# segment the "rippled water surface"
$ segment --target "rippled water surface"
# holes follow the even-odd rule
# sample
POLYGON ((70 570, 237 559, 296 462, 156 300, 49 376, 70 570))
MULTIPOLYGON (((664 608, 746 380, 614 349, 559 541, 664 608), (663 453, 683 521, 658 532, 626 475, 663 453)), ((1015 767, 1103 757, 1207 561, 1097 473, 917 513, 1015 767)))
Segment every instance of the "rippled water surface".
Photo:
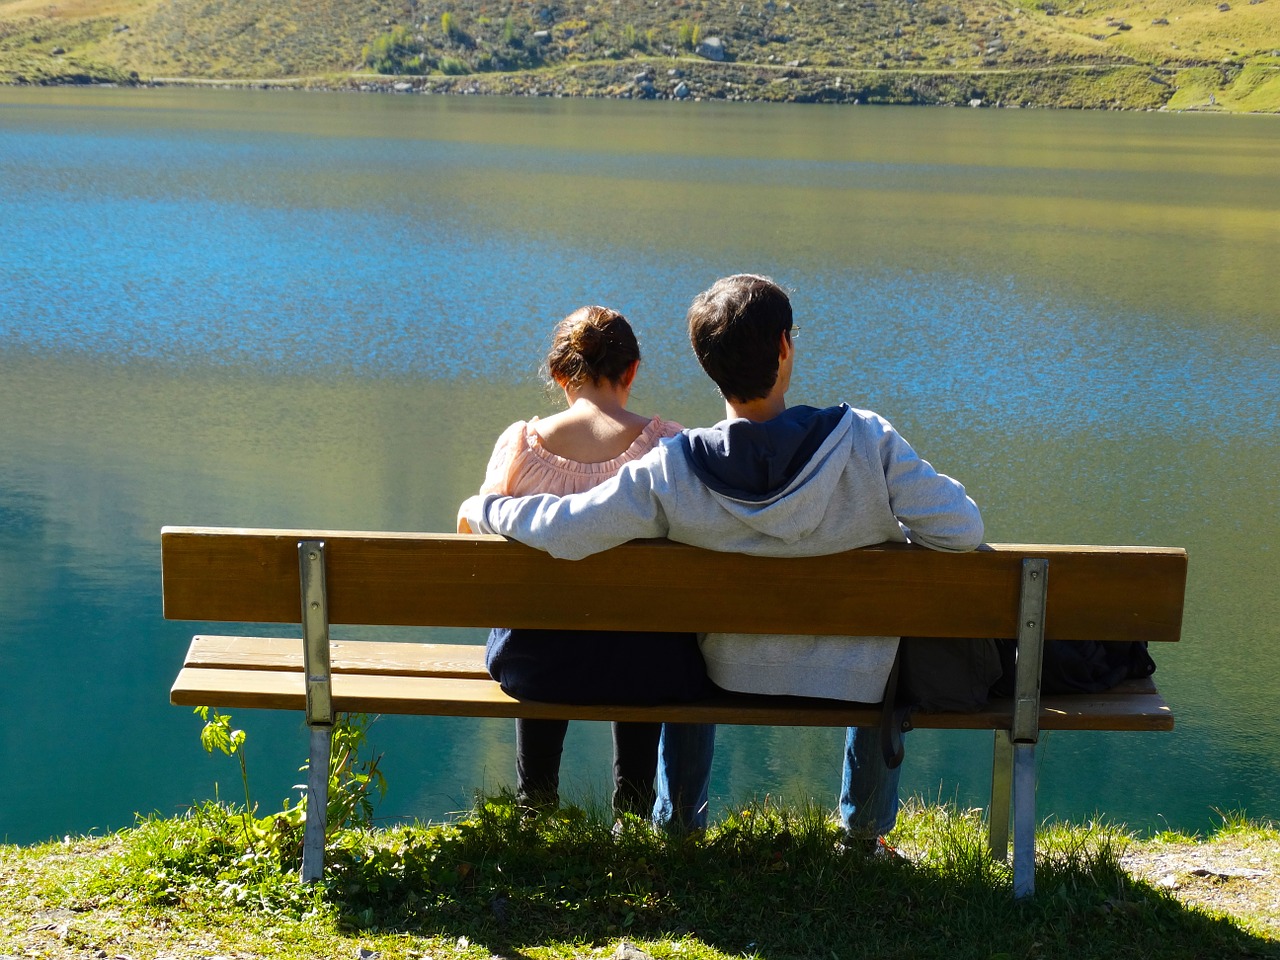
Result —
MULTIPOLYGON (((1041 751, 1041 814, 1083 817, 1098 811, 1138 827, 1206 828, 1220 809, 1280 817, 1280 736, 1272 707, 1280 664, 1277 447, 1280 129, 1271 118, 244 93, 9 89, 0 91, 0 662, 4 690, 0 838, 21 842, 128 825, 136 812, 173 813, 197 798, 239 796, 235 763, 201 753, 198 720, 166 699, 192 627, 160 618, 158 528, 167 523, 450 530, 456 504, 477 486, 493 439, 507 422, 551 409, 535 375, 551 323, 580 303, 605 302, 633 319, 646 355, 632 406, 695 425, 717 420, 721 407, 683 342, 684 306, 719 274, 769 272, 791 289, 803 336, 792 402, 849 402, 881 411, 939 468, 962 479, 984 510, 990 540, 1185 545, 1192 561, 1183 644, 1154 652, 1179 725, 1173 735, 1049 735, 1041 751)), ((373 730, 392 789, 379 811, 386 818, 439 817, 512 780, 512 726, 501 721, 383 718, 373 730)), ((717 806, 757 794, 835 799, 840 731, 723 729, 712 786, 717 806)), ((987 737, 917 732, 908 740, 907 791, 983 804, 990 768, 987 737)), ((264 806, 288 794, 307 743, 298 718, 245 711, 251 783, 264 806)), ((606 797, 608 728, 576 723, 563 773, 573 797, 606 797)))

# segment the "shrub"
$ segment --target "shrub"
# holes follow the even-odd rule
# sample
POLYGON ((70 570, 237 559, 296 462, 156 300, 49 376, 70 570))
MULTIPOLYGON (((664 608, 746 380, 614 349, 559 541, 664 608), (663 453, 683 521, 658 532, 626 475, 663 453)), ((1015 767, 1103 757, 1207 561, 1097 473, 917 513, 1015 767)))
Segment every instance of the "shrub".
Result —
POLYGON ((502 41, 507 46, 518 49, 524 47, 524 33, 516 24, 512 18, 508 15, 503 22, 502 41))
POLYGON ((416 74, 422 72, 423 48, 408 28, 396 25, 391 31, 376 38, 372 43, 365 46, 363 51, 365 64, 378 73, 385 74, 416 74))

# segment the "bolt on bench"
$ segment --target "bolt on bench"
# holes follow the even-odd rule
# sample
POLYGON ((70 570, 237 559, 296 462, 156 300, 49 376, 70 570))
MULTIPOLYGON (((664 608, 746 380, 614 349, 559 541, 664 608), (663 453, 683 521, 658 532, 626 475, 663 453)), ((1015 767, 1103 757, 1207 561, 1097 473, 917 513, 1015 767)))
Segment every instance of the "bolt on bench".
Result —
MULTIPOLYGON (((196 635, 169 696, 173 705, 304 710, 311 732, 308 810, 325 810, 331 725, 336 712, 796 726, 868 726, 880 722, 880 705, 726 693, 698 702, 652 706, 571 705, 516 700, 502 692, 484 669, 482 645, 331 640, 331 624, 451 627, 509 626, 526 628, 1017 638, 1019 646, 1014 697, 972 713, 913 713, 913 727, 991 730, 995 732, 989 841, 994 856, 1007 856, 1012 812, 1014 896, 1034 892, 1035 747, 1042 730, 1171 731, 1173 714, 1150 679, 1129 681, 1103 694, 1040 697, 1041 653, 1045 639, 1174 642, 1180 637, 1188 557, 1181 548, 990 544, 971 553, 949 554, 898 543, 818 557, 772 558, 716 552, 661 540, 630 542, 581 562, 562 560, 501 537, 446 534, 172 527, 161 530, 164 616, 176 620, 302 624, 303 639, 196 635)), ((313 881, 323 875, 324 819, 307 817, 301 879, 313 881)))

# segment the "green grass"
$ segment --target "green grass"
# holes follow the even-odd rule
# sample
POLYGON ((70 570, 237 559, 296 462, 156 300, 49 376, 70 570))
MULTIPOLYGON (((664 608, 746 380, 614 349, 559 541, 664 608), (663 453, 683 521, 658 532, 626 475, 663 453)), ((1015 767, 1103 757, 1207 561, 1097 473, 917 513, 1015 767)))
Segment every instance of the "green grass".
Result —
MULTIPOLYGON (((114 836, 0 850, 0 954, 56 956, 169 956, 355 957, 363 947, 384 958, 575 957, 610 954, 623 937, 655 957, 884 958, 1196 958, 1280 956, 1280 945, 1261 926, 1180 901, 1169 890, 1136 878, 1121 867, 1121 857, 1140 843, 1120 829, 1102 824, 1045 826, 1040 839, 1036 897, 1023 903, 1011 900, 1009 868, 986 854, 980 812, 909 804, 893 839, 911 859, 897 862, 837 852, 837 830, 827 811, 753 806, 735 811, 696 839, 656 835, 638 820, 614 837, 611 820, 572 807, 529 819, 507 798, 494 798, 455 822, 340 834, 331 844, 325 882, 305 887, 296 882, 296 837, 287 826, 277 841, 246 852, 239 812, 209 803, 178 819, 149 819, 114 836)), ((1223 829, 1235 839, 1257 835, 1274 845, 1274 827, 1237 820, 1223 829)))

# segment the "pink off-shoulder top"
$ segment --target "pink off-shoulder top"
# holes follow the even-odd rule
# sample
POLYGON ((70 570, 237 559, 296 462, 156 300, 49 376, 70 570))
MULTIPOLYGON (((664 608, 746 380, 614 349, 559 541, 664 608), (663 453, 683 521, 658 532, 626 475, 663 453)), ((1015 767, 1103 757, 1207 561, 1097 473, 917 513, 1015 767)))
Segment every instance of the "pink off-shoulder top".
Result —
POLYGON ((519 496, 540 493, 564 495, 586 491, 611 478, 626 464, 645 455, 663 439, 676 436, 683 428, 677 423, 653 417, 642 432, 622 454, 607 461, 588 463, 567 459, 545 449, 535 428, 538 418, 527 421, 519 421, 509 426, 497 439, 480 493, 519 496))

